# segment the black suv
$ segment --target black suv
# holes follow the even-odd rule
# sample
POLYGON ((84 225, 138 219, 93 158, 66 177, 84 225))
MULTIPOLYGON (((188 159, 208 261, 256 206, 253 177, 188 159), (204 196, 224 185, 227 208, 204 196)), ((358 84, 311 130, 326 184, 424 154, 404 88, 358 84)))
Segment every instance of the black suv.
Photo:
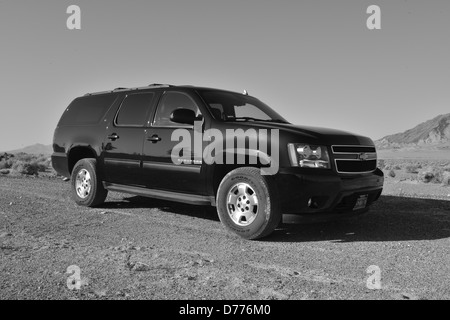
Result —
POLYGON ((80 206, 97 206, 104 202, 109 190, 199 205, 216 205, 220 220, 228 229, 246 239, 254 239, 266 236, 276 228, 284 213, 293 213, 315 217, 326 216, 340 217, 365 212, 371 203, 378 199, 382 191, 384 178, 382 171, 377 168, 377 156, 374 144, 370 138, 331 129, 292 125, 264 103, 246 93, 238 93, 210 88, 153 84, 147 87, 128 89, 124 88, 89 94, 75 99, 64 112, 56 128, 54 135, 52 162, 55 169, 60 175, 71 178, 74 199, 80 206))

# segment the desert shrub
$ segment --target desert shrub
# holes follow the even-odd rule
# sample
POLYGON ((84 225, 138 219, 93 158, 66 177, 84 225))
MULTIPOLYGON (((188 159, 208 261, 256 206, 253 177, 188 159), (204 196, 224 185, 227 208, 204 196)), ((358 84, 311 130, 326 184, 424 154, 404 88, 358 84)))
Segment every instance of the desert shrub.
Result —
POLYGON ((5 175, 10 173, 10 170, 8 169, 0 169, 0 174, 1 174, 5 175))
POLYGON ((15 159, 14 155, 6 153, 2 154, 4 155, 0 155, 0 169, 7 169, 11 168, 15 160, 15 159))
POLYGON ((442 180, 442 184, 446 186, 450 186, 450 172, 446 171, 444 173, 443 171, 442 180))
POLYGON ((393 169, 396 170, 400 170, 403 168, 399 165, 394 165, 393 169))
POLYGON ((406 168, 405 167, 407 173, 418 173, 418 165, 417 165, 409 164, 411 165, 407 165, 406 168))
POLYGON ((11 158, 14 158, 14 155, 12 154, 5 153, 0 155, 0 160, 7 160, 11 158))
POLYGON ((385 165, 385 160, 383 159, 378 159, 378 163, 377 165, 380 169, 384 169, 386 164, 385 165))
POLYGON ((15 155, 16 161, 30 162, 34 160, 36 160, 36 155, 29 154, 25 153, 19 153, 15 155))
POLYGON ((50 161, 47 159, 43 160, 40 160, 36 161, 38 166, 38 171, 40 172, 44 172, 48 169, 50 165, 50 161))
POLYGON ((50 167, 51 163, 51 159, 47 156, 41 155, 36 155, 23 153, 19 153, 15 155, 11 155, 3 156, 4 159, 0 161, 0 169, 5 168, 11 168, 14 170, 23 174, 33 175, 37 175, 38 172, 45 172, 50 167), (4 161, 6 163, 1 163, 4 161), (5 161, 6 158, 8 159, 5 161))
POLYGON ((419 171, 418 176, 418 180, 422 182, 429 183, 429 182, 434 183, 441 183, 443 179, 443 170, 436 167, 429 167, 427 168, 419 171))
POLYGON ((20 173, 28 175, 38 175, 39 169, 38 163, 35 161, 26 162, 22 160, 17 160, 13 165, 12 169, 20 173))
POLYGON ((388 173, 389 176, 393 178, 397 175, 396 174, 395 171, 391 169, 388 173))
POLYGON ((14 158, 9 158, 11 159, 6 160, 6 164, 7 168, 12 168, 13 165, 15 161, 14 158))
POLYGON ((443 169, 444 171, 449 172, 450 172, 450 165, 446 165, 443 169))
POLYGON ((45 172, 49 167, 52 159, 42 155, 40 156, 35 157, 35 161, 37 162, 38 166, 39 173, 40 172, 45 172))

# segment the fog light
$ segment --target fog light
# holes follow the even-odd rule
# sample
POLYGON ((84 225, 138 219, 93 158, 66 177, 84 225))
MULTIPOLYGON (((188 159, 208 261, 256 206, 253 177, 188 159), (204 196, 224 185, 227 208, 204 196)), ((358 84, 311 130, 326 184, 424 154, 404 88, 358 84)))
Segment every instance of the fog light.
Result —
POLYGON ((313 209, 317 209, 319 207, 317 203, 314 199, 315 198, 310 198, 308 201, 308 207, 312 208, 313 209))

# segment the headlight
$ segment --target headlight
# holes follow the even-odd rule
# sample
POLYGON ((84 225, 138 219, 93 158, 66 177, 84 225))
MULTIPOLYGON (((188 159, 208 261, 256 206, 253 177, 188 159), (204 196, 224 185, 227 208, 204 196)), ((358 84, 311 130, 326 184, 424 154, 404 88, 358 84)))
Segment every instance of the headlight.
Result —
POLYGON ((324 146, 311 145, 299 143, 288 143, 288 149, 291 165, 295 167, 314 168, 319 168, 330 169, 330 162, 327 148, 324 146))

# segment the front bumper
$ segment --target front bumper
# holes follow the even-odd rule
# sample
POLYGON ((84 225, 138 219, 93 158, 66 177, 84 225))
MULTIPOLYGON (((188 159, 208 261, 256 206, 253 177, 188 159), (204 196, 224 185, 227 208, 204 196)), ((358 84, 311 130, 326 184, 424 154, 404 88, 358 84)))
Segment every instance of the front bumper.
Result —
POLYGON ((380 197, 383 187, 384 179, 383 172, 378 169, 371 173, 354 175, 341 175, 329 170, 311 169, 307 170, 296 168, 281 169, 275 178, 277 185, 278 194, 281 200, 282 212, 287 213, 314 215, 325 213, 339 214, 358 213, 365 212, 370 205, 380 197), (359 196, 367 196, 366 207, 354 210, 359 196))

